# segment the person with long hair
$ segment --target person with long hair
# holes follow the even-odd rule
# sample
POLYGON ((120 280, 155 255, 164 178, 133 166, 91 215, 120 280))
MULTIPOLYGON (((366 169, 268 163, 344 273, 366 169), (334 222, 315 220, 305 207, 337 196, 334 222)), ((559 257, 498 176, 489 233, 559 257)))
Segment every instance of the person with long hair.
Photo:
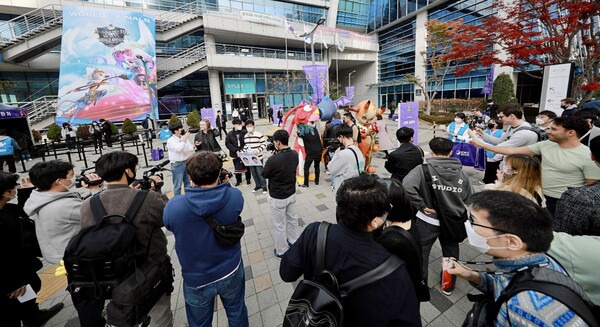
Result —
POLYGON ((194 139, 194 143, 196 147, 196 151, 202 151, 219 152, 222 150, 216 139, 216 136, 219 136, 219 131, 212 128, 210 121, 207 119, 202 119, 199 124, 199 132, 195 135, 194 139))
POLYGON ((377 125, 378 131, 379 151, 385 153, 384 159, 388 160, 387 159, 389 155, 389 151, 393 150, 395 148, 394 143, 390 137, 388 133, 387 125, 383 119, 383 117, 381 114, 377 114, 375 124, 377 125))
POLYGON ((495 184, 487 184, 483 189, 490 190, 501 190, 508 191, 520 194, 533 201, 542 207, 546 207, 546 202, 542 191, 541 164, 537 158, 520 154, 510 155, 505 158, 504 167, 497 172, 497 180, 495 184))

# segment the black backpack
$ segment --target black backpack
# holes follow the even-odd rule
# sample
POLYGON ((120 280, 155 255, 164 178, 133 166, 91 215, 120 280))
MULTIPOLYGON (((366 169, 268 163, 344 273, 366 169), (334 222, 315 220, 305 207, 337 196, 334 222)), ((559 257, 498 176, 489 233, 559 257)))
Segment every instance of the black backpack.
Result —
POLYGON ((358 134, 356 143, 357 147, 362 141, 361 129, 360 128, 355 122, 352 126, 352 127, 356 126, 358 130, 358 134))
POLYGON ((344 325, 344 315, 343 300, 352 292, 382 279, 389 275, 402 265, 403 261, 393 255, 377 267, 370 271, 350 281, 338 286, 337 279, 333 273, 325 269, 325 258, 327 234, 331 223, 321 222, 318 229, 317 240, 316 272, 313 279, 300 281, 289 302, 284 317, 283 327, 318 326, 336 327, 344 325))
MULTIPOLYGON (((513 133, 513 135, 518 132, 521 131, 531 131, 535 132, 538 138, 537 141, 539 142, 544 141, 548 139, 548 135, 546 131, 543 130, 537 126, 521 126, 516 128, 516 129, 513 133)), ((510 137, 506 138, 510 140, 510 137)))
POLYGON ((76 236, 71 239, 66 248, 63 260, 67 273, 68 284, 67 288, 71 294, 77 293, 84 297, 99 299, 110 299, 112 295, 112 290, 135 271, 136 260, 135 253, 135 244, 136 228, 132 225, 132 221, 149 192, 145 190, 137 193, 132 204, 125 215, 107 215, 98 193, 90 199, 90 204, 92 212, 97 224, 82 229, 76 236))
POLYGON ((501 307, 513 297, 522 292, 529 291, 535 291, 551 297, 565 305, 590 326, 595 327, 600 327, 600 307, 594 305, 590 302, 581 286, 579 285, 568 276, 558 271, 545 267, 536 266, 530 269, 518 271, 507 286, 501 293, 499 297, 494 301, 493 294, 468 294, 467 297, 471 302, 475 302, 472 308, 467 315, 462 327, 475 327, 494 326, 501 307))

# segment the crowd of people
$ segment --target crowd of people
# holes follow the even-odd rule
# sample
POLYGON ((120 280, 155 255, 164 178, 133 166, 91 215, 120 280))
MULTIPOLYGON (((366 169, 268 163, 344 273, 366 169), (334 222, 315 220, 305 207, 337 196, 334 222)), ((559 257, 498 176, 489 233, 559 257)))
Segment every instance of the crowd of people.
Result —
MULTIPOLYGON (((111 264, 126 270, 128 259, 136 263, 122 283, 141 288, 138 275, 172 286, 171 260, 163 227, 173 233, 183 286, 187 319, 190 326, 212 326, 215 296, 220 296, 230 326, 249 326, 245 297, 245 273, 240 241, 244 230, 241 214, 246 200, 238 187, 254 183, 253 192, 267 194, 274 244, 273 255, 280 260, 279 275, 284 282, 293 282, 301 278, 325 285, 321 275, 333 276, 340 288, 385 266, 391 257, 399 258, 394 268, 342 295, 345 326, 421 326, 420 303, 430 301, 430 286, 449 296, 454 292, 457 277, 468 281, 486 297, 487 311, 478 311, 484 302, 478 300, 465 319, 466 326, 480 326, 474 318, 494 326, 580 326, 593 324, 585 308, 600 304, 600 283, 596 277, 598 259, 593 250, 600 245, 600 137, 596 137, 598 116, 573 108, 569 98, 564 100, 565 112, 562 118, 550 111, 539 112, 535 124, 526 123, 520 106, 506 105, 495 108, 493 115, 476 110, 469 121, 461 112, 448 128, 448 137, 434 137, 428 142, 429 156, 413 141, 415 130, 404 126, 395 132, 399 146, 386 145, 385 169, 392 175, 389 179, 365 173, 365 158, 357 146, 363 136, 351 113, 336 112, 321 132, 316 126, 321 117, 313 114, 294 136, 280 128, 269 139, 257 130, 253 120, 233 117, 231 131, 224 128, 225 117, 217 119, 217 129, 203 119, 193 140, 181 124, 168 125, 167 147, 172 173, 174 198, 169 199, 161 190, 162 179, 156 174, 146 189, 137 182, 138 156, 122 151, 107 152, 96 161, 95 171, 80 182, 84 190, 75 191, 74 166, 59 160, 36 163, 21 181, 16 174, 0 172, 0 258, 4 263, 0 269, 0 326, 40 326, 63 308, 62 302, 42 311, 33 300, 19 302, 29 287, 39 292, 41 285, 37 272, 42 266, 40 259, 65 266, 69 282, 68 288, 82 326, 118 325, 125 309, 144 313, 134 323, 150 322, 150 326, 172 326, 171 287, 159 288, 146 304, 116 302, 120 289, 100 283, 116 273, 111 264), (300 229, 296 189, 310 186, 310 168, 314 168, 314 185, 321 183, 320 168, 322 158, 335 195, 335 223, 328 227, 318 221, 300 229), (130 257, 110 257, 97 266, 85 255, 94 234, 113 226, 127 236, 125 225, 132 226, 130 257), (476 186, 452 149, 462 142, 487 150, 483 191, 476 192, 476 186), (465 240, 476 250, 492 258, 484 270, 478 262, 464 262, 458 245, 465 240), (307 152, 304 167, 300 167, 299 154, 288 145, 292 136, 302 138, 307 152), (224 152, 216 138, 222 138, 233 163, 233 173, 223 168, 224 152), (443 265, 441 284, 430 282, 431 265, 443 265), (436 240, 440 243, 443 260, 432 260, 431 250, 436 240), (583 308, 564 296, 565 292, 587 306, 583 308), (256 164, 243 164, 246 156, 256 157, 256 164), (95 279, 82 284, 88 270, 95 279), (299 171, 304 179, 298 184, 299 171)), ((313 299, 298 291, 291 299, 310 304, 313 299)))

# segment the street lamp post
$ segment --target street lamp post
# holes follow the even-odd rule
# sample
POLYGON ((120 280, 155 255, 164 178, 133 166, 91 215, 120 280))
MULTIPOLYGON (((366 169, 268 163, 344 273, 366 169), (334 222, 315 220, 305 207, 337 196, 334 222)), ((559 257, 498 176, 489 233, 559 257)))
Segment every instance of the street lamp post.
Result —
MULTIPOLYGON (((314 86, 317 87, 317 77, 315 64, 314 43, 314 35, 318 26, 322 25, 325 21, 325 18, 321 17, 317 22, 313 29, 309 32, 301 35, 299 36, 302 37, 310 36, 311 40, 310 44, 311 46, 311 56, 312 66, 313 70, 314 86)), ((315 91, 316 94, 316 88, 314 91, 315 91)))
POLYGON ((149 97, 149 103, 151 111, 151 117, 154 123, 155 130, 157 127, 157 123, 158 117, 155 117, 155 109, 153 101, 152 90, 150 84, 148 68, 147 63, 148 65, 148 61, 144 59, 140 54, 136 56, 143 64, 147 86, 149 97))
POLYGON ((348 87, 352 86, 351 85, 351 75, 357 71, 355 70, 354 70, 348 74, 348 87))

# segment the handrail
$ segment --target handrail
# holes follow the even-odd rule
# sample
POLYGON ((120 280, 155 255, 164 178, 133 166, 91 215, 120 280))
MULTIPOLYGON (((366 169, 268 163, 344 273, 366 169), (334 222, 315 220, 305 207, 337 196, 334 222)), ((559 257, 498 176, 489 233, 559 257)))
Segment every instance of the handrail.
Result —
POLYGON ((0 24, 0 35, 9 36, 9 38, 0 38, 0 47, 6 47, 26 38, 31 35, 44 30, 52 26, 56 26, 62 22, 62 5, 51 4, 40 8, 35 9, 8 21, 0 24))
POLYGON ((160 65, 161 69, 157 73, 157 79, 160 80, 173 74, 174 73, 199 61, 206 58, 206 52, 204 42, 195 46, 180 52, 170 57, 163 60, 160 65))
POLYGON ((27 110, 28 116, 30 122, 35 123, 44 119, 56 112, 57 104, 58 97, 52 95, 48 96, 44 96, 29 102, 20 102, 6 103, 10 105, 15 105, 19 107, 27 110))
MULTIPOLYGON (((216 43, 216 54, 250 57, 272 58, 277 59, 286 59, 286 50, 267 48, 257 47, 236 45, 216 43)), ((293 51, 287 50, 287 60, 295 60, 310 61, 312 56, 308 53, 297 51, 293 51)), ((322 54, 315 53, 315 61, 322 61, 322 54)))

